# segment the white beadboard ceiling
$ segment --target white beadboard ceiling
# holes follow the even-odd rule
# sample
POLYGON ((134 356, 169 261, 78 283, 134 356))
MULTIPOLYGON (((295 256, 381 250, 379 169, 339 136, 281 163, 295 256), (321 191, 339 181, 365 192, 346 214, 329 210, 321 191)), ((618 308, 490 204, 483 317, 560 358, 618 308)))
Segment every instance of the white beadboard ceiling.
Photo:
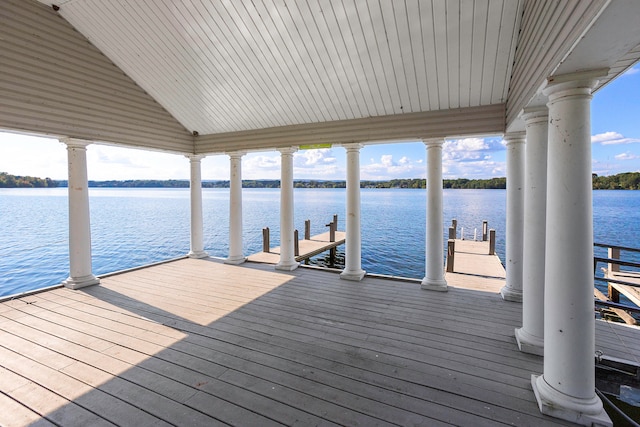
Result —
POLYGON ((188 129, 202 135, 243 131, 291 125, 500 104, 506 102, 522 8, 522 0, 406 0, 402 1, 380 0, 226 0, 62 0, 41 2, 60 6, 59 13, 188 129))

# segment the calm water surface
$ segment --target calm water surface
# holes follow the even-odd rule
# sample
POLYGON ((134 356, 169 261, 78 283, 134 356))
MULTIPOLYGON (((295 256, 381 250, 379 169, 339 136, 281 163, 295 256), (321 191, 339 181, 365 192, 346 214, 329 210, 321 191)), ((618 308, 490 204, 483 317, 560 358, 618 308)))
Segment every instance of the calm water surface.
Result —
MULTIPOLYGON (((117 189, 91 188, 90 192, 93 262, 94 273, 98 275, 181 256, 189 252, 189 189, 117 189)), ((7 295, 57 284, 68 276, 68 233, 67 188, 53 189, 0 189, 0 295, 7 295)), ((361 193, 362 213, 362 265, 366 272, 420 278, 424 277, 426 192, 421 190, 379 189, 363 189, 361 193)), ((482 220, 488 220, 490 228, 496 229, 498 254, 504 261, 505 208, 506 194, 505 190, 444 190, 444 207, 445 229, 455 217, 459 228, 464 226, 466 238, 472 238, 476 227, 480 238, 482 220)), ((640 192, 626 191, 595 191, 593 195, 594 205, 594 235, 596 241, 640 248, 640 192)), ((243 189, 244 236, 244 253, 248 254, 261 251, 263 226, 271 229, 272 246, 279 245, 279 189, 243 189)), ((345 189, 295 189, 295 226, 302 234, 306 218, 311 220, 312 234, 325 232, 333 214, 339 215, 339 229, 345 230, 345 189)), ((205 248, 211 256, 226 257, 228 250, 228 189, 203 189, 205 248)))

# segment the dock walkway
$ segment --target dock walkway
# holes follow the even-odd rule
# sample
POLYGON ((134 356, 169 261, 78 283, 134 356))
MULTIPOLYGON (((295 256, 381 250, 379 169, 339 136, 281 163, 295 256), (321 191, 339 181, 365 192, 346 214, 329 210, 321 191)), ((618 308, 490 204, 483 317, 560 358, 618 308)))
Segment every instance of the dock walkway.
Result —
MULTIPOLYGON (((294 258, 299 262, 329 250, 345 243, 346 233, 342 231, 335 231, 335 241, 330 241, 330 231, 313 236, 309 239, 303 239, 299 240, 299 255, 294 258)), ((248 260, 254 262, 273 264, 278 264, 280 257, 280 247, 270 248, 269 252, 259 252, 248 256, 248 260)))
POLYGON ((483 241, 463 240, 457 239, 455 243, 454 271, 445 273, 445 278, 449 286, 468 289, 498 293, 505 284, 506 276, 505 270, 498 256, 489 254, 489 241, 483 241))

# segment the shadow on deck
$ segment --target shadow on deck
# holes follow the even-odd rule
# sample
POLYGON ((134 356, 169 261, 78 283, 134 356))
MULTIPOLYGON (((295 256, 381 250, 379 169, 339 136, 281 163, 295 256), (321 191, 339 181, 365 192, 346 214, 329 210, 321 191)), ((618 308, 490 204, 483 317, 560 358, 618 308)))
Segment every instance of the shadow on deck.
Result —
MULTIPOLYGON (((368 277, 361 282, 340 281, 339 275, 304 267, 290 273, 276 272, 269 265, 249 263, 235 267, 216 260, 185 259, 104 278, 101 285, 78 291, 58 289, 0 304, 0 424, 5 425, 220 425, 474 425, 570 425, 539 413, 530 384, 530 374, 542 372, 542 358, 518 352, 513 329, 520 325, 520 305, 503 301, 497 293, 455 288, 446 293, 423 291, 418 284, 368 277)), ((621 334, 616 332, 597 344, 614 348, 621 334)), ((640 344, 633 333, 629 350, 637 355, 640 344)))

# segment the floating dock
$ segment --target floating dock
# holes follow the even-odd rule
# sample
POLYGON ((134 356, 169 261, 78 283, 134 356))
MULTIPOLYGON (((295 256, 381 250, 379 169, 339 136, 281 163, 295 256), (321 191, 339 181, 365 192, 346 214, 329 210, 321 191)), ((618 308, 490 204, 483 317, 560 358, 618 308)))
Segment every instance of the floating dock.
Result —
POLYGON ((448 286, 460 288, 498 293, 505 284, 506 280, 506 271, 499 258, 496 254, 490 254, 490 241, 480 241, 452 239, 449 244, 453 241, 455 250, 454 249, 452 268, 448 268, 445 276, 448 286))
MULTIPOLYGON (((330 232, 327 232, 313 236, 309 239, 303 239, 298 241, 299 249, 299 255, 295 255, 295 260, 299 262, 319 254, 335 248, 345 243, 346 233, 342 231, 335 231, 335 240, 331 241, 330 236, 330 232)), ((248 257, 248 261, 271 264, 278 264, 280 257, 280 247, 269 248, 269 252, 260 252, 253 254, 248 257)))

